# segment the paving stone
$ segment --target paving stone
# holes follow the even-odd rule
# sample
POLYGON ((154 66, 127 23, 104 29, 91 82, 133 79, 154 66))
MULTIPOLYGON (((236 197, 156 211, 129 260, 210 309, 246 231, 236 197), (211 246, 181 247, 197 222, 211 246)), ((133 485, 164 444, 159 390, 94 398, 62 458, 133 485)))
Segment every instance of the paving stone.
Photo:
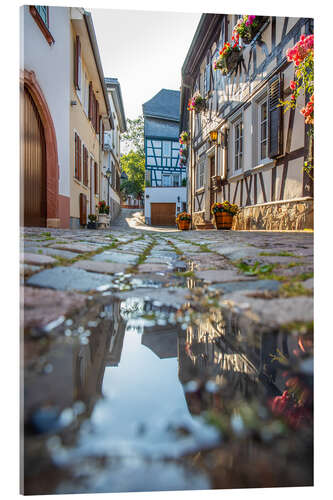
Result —
POLYGON ((76 243, 72 244, 58 244, 50 245, 50 248, 54 248, 57 249, 71 251, 69 252, 84 253, 91 252, 99 249, 100 247, 99 245, 87 243, 76 243))
POLYGON ((281 282, 274 280, 258 280, 256 281, 248 281, 244 282, 242 281, 234 282, 218 283, 211 286, 216 289, 221 290, 225 293, 232 293, 240 290, 249 291, 247 290, 256 291, 276 291, 281 287, 281 282))
POLYGON ((82 269, 93 272, 100 273, 113 274, 117 273, 124 272, 128 266, 127 264, 118 263, 112 262, 97 261, 89 260, 80 260, 75 262, 72 267, 82 269))
POLYGON ((314 278, 310 278, 302 282, 302 284, 305 288, 310 289, 310 290, 314 288, 314 278))
POLYGON ((44 327, 62 316, 66 316, 83 307, 86 302, 86 297, 76 293, 70 292, 63 292, 47 289, 40 289, 27 286, 21 288, 21 326, 25 328, 36 327, 44 327))
POLYGON ((60 290, 76 290, 83 291, 96 290, 104 286, 112 283, 112 279, 109 275, 95 273, 76 268, 72 266, 68 267, 59 266, 54 268, 45 270, 33 275, 27 280, 27 284, 29 285, 60 290))
POLYGON ((52 257, 45 255, 30 253, 26 252, 23 254, 21 254, 21 261, 25 261, 23 262, 27 264, 38 265, 45 265, 55 263, 58 261, 52 257))
POLYGON ((48 255, 53 256, 53 255, 67 259, 72 259, 78 256, 80 254, 73 252, 71 252, 63 250, 51 248, 25 247, 25 251, 29 252, 30 253, 38 253, 44 255, 48 255))
POLYGON ((30 274, 41 270, 41 267, 36 265, 32 265, 22 264, 20 266, 20 274, 30 274))
POLYGON ((115 251, 109 250, 107 250, 103 252, 92 257, 92 260, 97 261, 112 262, 121 263, 129 265, 133 265, 137 262, 138 258, 136 255, 127 253, 123 253, 115 251))
POLYGON ((205 271, 200 271, 195 273, 196 278, 201 279, 208 282, 215 283, 221 282, 242 281, 250 281, 254 279, 253 277, 247 276, 240 274, 236 271, 232 270, 209 270, 205 271))
POLYGON ((303 296, 298 297, 271 299, 253 298, 248 291, 238 291, 227 295, 223 295, 219 302, 223 306, 228 306, 236 307, 243 311, 251 311, 253 317, 262 323, 273 328, 293 322, 309 322, 313 320, 313 310, 314 302, 312 298, 303 296))
POLYGON ((168 265, 164 264, 144 263, 138 266, 138 271, 140 272, 147 273, 151 273, 165 271, 169 269, 168 265))

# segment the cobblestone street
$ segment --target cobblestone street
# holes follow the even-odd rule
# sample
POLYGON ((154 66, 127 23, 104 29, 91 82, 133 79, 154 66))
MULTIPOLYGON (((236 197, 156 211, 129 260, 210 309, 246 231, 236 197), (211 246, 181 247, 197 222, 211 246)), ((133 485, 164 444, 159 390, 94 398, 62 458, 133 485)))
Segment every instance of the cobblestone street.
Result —
POLYGON ((109 230, 72 230, 25 228, 22 234, 21 272, 24 343, 25 492, 29 494, 118 491, 221 488, 245 486, 250 487, 312 485, 311 452, 311 389, 313 370, 313 235, 309 232, 178 231, 171 228, 154 228, 143 225, 140 212, 125 210, 109 230), (297 405, 288 400, 287 424, 280 424, 287 389, 292 382, 303 395, 297 405), (237 460, 237 472, 222 474, 221 463, 237 460), (247 445, 254 446, 256 475, 248 455, 247 445), (227 441, 221 443, 219 436, 221 429, 227 441), (235 411, 244 416, 235 420, 235 411), (273 437, 279 444, 270 447, 273 437))
POLYGON ((104 291, 110 288, 116 293, 132 293, 148 295, 152 298, 163 302, 176 292, 181 302, 197 290, 216 294, 220 305, 228 304, 255 314, 261 322, 280 325, 296 321, 313 321, 313 233, 283 233, 277 232, 179 231, 168 228, 153 228, 142 224, 130 211, 121 216, 111 230, 49 230, 26 228, 24 234, 21 270, 25 301, 30 306, 24 317, 25 326, 43 326, 69 312, 68 308, 78 300, 81 305, 86 295, 76 295, 75 299, 62 302, 56 308, 53 300, 50 310, 46 305, 51 289, 53 297, 62 297, 64 291, 73 294, 104 291))

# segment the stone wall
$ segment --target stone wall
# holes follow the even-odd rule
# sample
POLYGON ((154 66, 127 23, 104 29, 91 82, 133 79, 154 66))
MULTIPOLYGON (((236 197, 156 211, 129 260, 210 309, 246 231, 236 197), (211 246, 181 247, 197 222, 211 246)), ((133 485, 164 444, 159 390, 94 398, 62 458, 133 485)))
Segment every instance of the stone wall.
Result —
POLYGON ((232 230, 294 230, 313 229, 313 199, 304 199, 304 200, 270 203, 253 206, 245 207, 241 209, 238 215, 233 218, 232 230))
POLYGON ((197 225, 204 224, 206 223, 205 218, 205 212, 203 211, 199 211, 201 212, 195 212, 192 214, 192 218, 193 226, 196 227, 197 225))

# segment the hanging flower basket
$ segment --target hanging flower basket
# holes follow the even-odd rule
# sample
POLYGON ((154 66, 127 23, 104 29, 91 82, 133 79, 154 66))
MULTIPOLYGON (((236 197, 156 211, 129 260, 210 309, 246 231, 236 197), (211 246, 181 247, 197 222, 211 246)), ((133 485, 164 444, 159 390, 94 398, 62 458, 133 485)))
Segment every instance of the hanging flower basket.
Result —
POLYGON ((232 39, 235 43, 239 44, 239 39, 240 37, 245 44, 249 44, 255 37, 266 22, 268 18, 267 16, 261 16, 245 15, 239 19, 236 25, 233 30, 232 39))
POLYGON ((185 146, 189 144, 189 140, 190 136, 188 132, 184 131, 180 134, 179 142, 181 145, 185 145, 185 146))
POLYGON ((222 73, 226 75, 234 69, 238 62, 241 58, 241 49, 237 43, 231 46, 227 41, 222 49, 219 53, 218 59, 214 61, 214 70, 220 69, 222 73))
POLYGON ((204 110, 205 108, 205 99, 201 96, 199 92, 196 92, 193 97, 189 99, 188 104, 188 108, 186 108, 190 111, 194 110, 196 112, 200 112, 204 110))

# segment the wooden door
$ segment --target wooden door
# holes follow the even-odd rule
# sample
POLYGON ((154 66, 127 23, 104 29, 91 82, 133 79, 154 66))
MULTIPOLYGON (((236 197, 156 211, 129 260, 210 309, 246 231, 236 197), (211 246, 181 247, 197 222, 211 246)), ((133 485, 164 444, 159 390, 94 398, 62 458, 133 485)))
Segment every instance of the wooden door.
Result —
POLYGON ((80 194, 80 225, 85 226, 87 223, 87 197, 85 194, 81 193, 80 194))
MULTIPOLYGON (((216 176, 215 175, 215 156, 212 156, 209 161, 210 161, 210 212, 212 204, 215 202, 215 191, 213 190, 213 186, 212 177, 216 176)), ((212 214, 211 217, 212 218, 213 218, 212 214)))
POLYGON ((176 216, 176 203, 151 203, 151 224, 158 226, 176 226, 175 220, 176 216))
POLYGON ((23 225, 28 226, 46 227, 46 152, 44 132, 43 126, 36 106, 28 90, 25 87, 21 92, 22 119, 21 136, 21 182, 24 209, 23 207, 23 225))

